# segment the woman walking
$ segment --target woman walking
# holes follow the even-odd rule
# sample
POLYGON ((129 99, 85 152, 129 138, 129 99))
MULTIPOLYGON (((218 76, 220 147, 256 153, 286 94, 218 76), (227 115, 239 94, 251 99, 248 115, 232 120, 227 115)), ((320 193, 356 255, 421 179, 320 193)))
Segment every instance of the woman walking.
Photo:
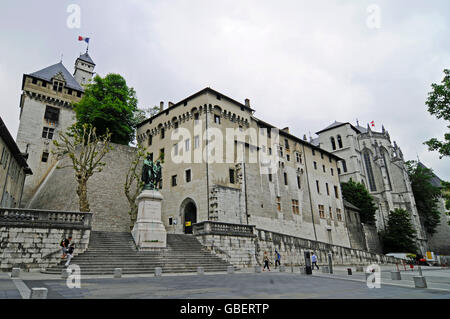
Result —
POLYGON ((263 258, 264 266, 263 271, 265 271, 266 266, 267 268, 270 272, 269 263, 269 259, 267 251, 265 251, 264 254, 263 258))

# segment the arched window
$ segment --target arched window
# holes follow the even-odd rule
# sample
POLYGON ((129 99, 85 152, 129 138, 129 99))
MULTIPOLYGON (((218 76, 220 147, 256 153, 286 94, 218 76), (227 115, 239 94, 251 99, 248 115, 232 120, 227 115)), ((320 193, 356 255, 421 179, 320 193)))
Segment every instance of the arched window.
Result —
POLYGON ((340 135, 338 135, 337 138, 339 148, 343 148, 342 139, 340 135))
POLYGON ((364 155, 364 160, 367 172, 368 180, 371 192, 372 191, 376 191, 376 186, 375 182, 372 168, 370 159, 370 155, 368 151, 365 151, 363 157, 364 155))
POLYGON ((388 163, 386 156, 388 154, 386 150, 383 148, 381 148, 381 152, 382 156, 386 171, 388 181, 390 189, 392 190, 392 186, 389 172, 388 163))
POLYGON ((336 150, 336 145, 334 137, 331 137, 330 139, 331 141, 331 145, 333 150, 336 150))

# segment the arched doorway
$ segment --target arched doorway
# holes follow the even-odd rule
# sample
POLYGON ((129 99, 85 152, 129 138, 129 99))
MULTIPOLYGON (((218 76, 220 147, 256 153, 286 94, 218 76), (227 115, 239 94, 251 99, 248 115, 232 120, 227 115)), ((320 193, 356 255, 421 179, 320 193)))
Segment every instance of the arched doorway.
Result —
POLYGON ((197 221, 197 208, 193 200, 189 199, 187 199, 182 203, 181 208, 181 210, 184 221, 184 233, 187 234, 192 234, 193 228, 193 223, 194 225, 197 221))

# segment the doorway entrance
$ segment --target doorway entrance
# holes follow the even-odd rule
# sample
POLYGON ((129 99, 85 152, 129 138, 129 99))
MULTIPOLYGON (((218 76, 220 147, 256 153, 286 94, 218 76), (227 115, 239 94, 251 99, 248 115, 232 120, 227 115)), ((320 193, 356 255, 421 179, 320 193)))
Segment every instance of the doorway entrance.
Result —
POLYGON ((191 200, 189 200, 184 206, 183 212, 184 218, 184 233, 187 234, 192 234, 193 230, 193 226, 197 221, 197 209, 195 203, 191 200))

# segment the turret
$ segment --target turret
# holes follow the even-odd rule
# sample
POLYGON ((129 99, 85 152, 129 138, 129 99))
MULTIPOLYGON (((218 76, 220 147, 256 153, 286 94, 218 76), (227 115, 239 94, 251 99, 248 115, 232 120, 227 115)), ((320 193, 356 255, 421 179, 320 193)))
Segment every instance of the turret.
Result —
POLYGON ((95 64, 91 58, 88 53, 88 51, 85 52, 87 53, 82 54, 76 59, 75 64, 75 70, 73 75, 76 81, 81 85, 86 84, 91 81, 92 77, 93 77, 94 73, 95 64))

